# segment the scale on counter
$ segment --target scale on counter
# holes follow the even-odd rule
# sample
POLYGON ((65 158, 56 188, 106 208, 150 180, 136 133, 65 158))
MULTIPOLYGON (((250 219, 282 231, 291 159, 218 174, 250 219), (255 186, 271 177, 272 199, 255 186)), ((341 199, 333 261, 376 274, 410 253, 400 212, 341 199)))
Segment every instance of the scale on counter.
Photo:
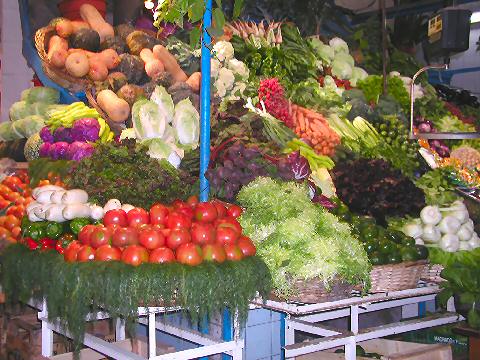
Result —
POLYGON ((429 65, 422 68, 412 77, 412 81, 410 87, 410 139, 467 139, 480 138, 479 132, 447 132, 425 133, 414 132, 414 84, 419 75, 429 69, 448 70, 450 56, 465 51, 469 49, 470 19, 472 12, 468 10, 453 8, 444 8, 429 19, 428 26, 428 38, 423 42, 424 51, 429 62, 443 62, 439 65, 429 65))

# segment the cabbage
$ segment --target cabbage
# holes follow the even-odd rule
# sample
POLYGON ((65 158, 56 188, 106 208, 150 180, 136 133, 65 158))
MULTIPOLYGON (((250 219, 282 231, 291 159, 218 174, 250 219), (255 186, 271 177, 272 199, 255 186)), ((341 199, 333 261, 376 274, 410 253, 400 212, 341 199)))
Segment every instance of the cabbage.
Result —
POLYGON ((161 139, 152 139, 142 143, 148 144, 148 149, 147 154, 152 158, 161 160, 162 159, 166 159, 170 164, 176 168, 178 168, 181 162, 181 158, 183 157, 183 151, 178 151, 177 153, 177 148, 174 144, 165 142, 161 139))
POLYGON ((135 103, 132 108, 132 120, 137 139, 141 140, 144 139, 161 138, 165 131, 165 127, 167 122, 165 113, 160 110, 159 106, 155 102, 143 99, 136 102, 135 103))
POLYGON ((13 130, 18 134, 23 135, 21 136, 27 138, 38 132, 43 128, 44 124, 44 119, 40 116, 36 115, 32 115, 19 120, 12 123, 13 130))
POLYGON ((173 119, 174 113, 174 103, 172 98, 170 94, 166 90, 163 86, 156 86, 154 91, 151 96, 150 100, 154 102, 158 106, 160 113, 164 118, 167 123, 171 123, 173 119))
POLYGON ((25 117, 31 115, 29 108, 30 106, 31 105, 24 101, 20 101, 12 104, 9 111, 9 117, 11 121, 15 121, 25 117))
POLYGON ((352 68, 353 68, 355 64, 354 59, 350 54, 346 53, 338 53, 340 54, 336 54, 334 58, 335 61, 340 61, 348 63, 352 68))
POLYGON ((334 59, 335 55, 334 49, 330 46, 324 44, 320 42, 315 48, 317 56, 323 61, 328 64, 330 64, 333 59, 334 59))
POLYGON ((21 100, 31 103, 39 102, 47 104, 58 104, 60 96, 59 92, 55 89, 47 87, 35 87, 28 89, 24 90, 21 95, 21 100))
POLYGON ((335 54, 342 53, 347 53, 348 55, 349 51, 348 44, 343 40, 341 38, 335 37, 336 38, 332 38, 329 42, 329 45, 334 49, 335 53, 335 54))
POLYGON ((0 124, 0 139, 4 141, 10 141, 22 138, 22 136, 20 136, 14 131, 12 126, 13 122, 4 122, 0 124))
POLYGON ((177 103, 175 110, 175 114, 173 122, 173 126, 178 140, 181 145, 194 149, 198 146, 199 140, 200 115, 189 99, 188 98, 177 103))
POLYGON ((331 70, 332 74, 333 75, 338 78, 343 80, 348 79, 352 76, 352 68, 349 63, 345 62, 346 61, 336 60, 336 59, 332 62, 331 66, 331 70))
POLYGON ((368 78, 368 74, 364 69, 357 67, 353 67, 352 72, 352 74, 350 80, 351 85, 355 87, 357 85, 357 81, 365 79, 367 76, 368 78))
POLYGON ((37 103, 29 103, 29 109, 30 115, 38 115, 43 117, 47 117, 46 116, 48 109, 51 105, 49 105, 45 103, 39 102, 35 102, 37 103))

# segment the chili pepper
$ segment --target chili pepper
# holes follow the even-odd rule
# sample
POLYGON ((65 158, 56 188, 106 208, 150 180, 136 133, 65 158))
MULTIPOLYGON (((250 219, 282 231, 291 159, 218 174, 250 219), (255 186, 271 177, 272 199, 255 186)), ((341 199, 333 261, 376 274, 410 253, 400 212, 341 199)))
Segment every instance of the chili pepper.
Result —
POLYGON ((44 247, 51 249, 55 249, 56 244, 56 240, 55 240, 51 238, 45 237, 40 240, 40 244, 42 245, 42 251, 44 247))
POLYGON ((31 250, 35 250, 39 248, 39 244, 33 239, 29 237, 28 237, 26 238, 25 239, 25 245, 31 250))

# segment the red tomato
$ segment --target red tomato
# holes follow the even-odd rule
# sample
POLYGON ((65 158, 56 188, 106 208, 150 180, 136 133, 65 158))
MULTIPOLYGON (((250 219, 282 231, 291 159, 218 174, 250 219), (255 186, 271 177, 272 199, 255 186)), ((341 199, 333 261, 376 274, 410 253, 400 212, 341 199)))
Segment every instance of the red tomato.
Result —
POLYGON ((150 223, 153 224, 161 224, 165 225, 169 212, 168 208, 161 204, 154 204, 150 209, 150 223))
POLYGON ((216 230, 216 243, 217 243, 223 246, 226 245, 233 245, 237 244, 237 241, 239 237, 239 234, 231 227, 218 227, 216 230))
POLYGON ((180 229, 175 229, 171 230, 170 235, 167 237, 166 244, 170 249, 175 250, 181 245, 188 243, 191 241, 191 237, 189 232, 188 230, 183 228, 178 228, 180 229))
POLYGON ((112 236, 113 232, 110 228, 100 226, 95 228, 92 232, 90 236, 90 245, 94 248, 96 249, 104 245, 111 245, 112 243, 112 236))
POLYGON ((199 202, 198 196, 194 195, 190 196, 187 200, 187 204, 191 206, 191 207, 195 207, 199 202))
POLYGON ((209 202, 200 202, 195 208, 194 215, 196 220, 200 222, 212 222, 217 218, 218 214, 215 205, 209 202))
POLYGON ((21 196, 19 197, 15 200, 15 205, 24 205, 26 200, 24 197, 21 196))
POLYGON ((20 196, 21 198, 21 195, 19 193, 15 192, 11 192, 9 193, 4 197, 11 202, 15 202, 20 196))
POLYGON ((146 249, 151 250, 159 248, 164 246, 165 242, 165 238, 162 233, 158 230, 151 228, 150 229, 146 229, 139 232, 138 240, 140 245, 144 246, 146 249))
POLYGON ((77 256, 79 251, 82 246, 79 242, 75 240, 70 243, 67 247, 64 252, 64 260, 67 262, 76 262, 77 260, 77 256))
POLYGON ((11 232, 6 228, 4 227, 0 227, 0 240, 4 240, 8 237, 11 236, 11 232))
POLYGON ((127 214, 124 210, 120 209, 114 209, 106 212, 103 218, 103 223, 105 226, 112 225, 118 225, 122 227, 126 227, 128 225, 128 221, 127 214))
POLYGON ((165 229, 161 229, 161 231, 165 238, 168 238, 170 236, 172 229, 164 228, 165 229))
POLYGON ((3 184, 0 184, 0 193, 4 198, 5 196, 5 195, 13 191, 7 186, 3 184))
POLYGON ((214 261, 219 263, 223 263, 226 259, 226 254, 224 249, 221 245, 217 244, 207 244, 202 247, 203 257, 203 259, 207 261, 214 261))
POLYGON ((254 256, 256 253, 256 248, 254 244, 250 238, 242 235, 238 241, 238 245, 241 249, 242 253, 245 257, 254 256))
POLYGON ((100 261, 105 261, 120 260, 121 258, 122 252, 117 247, 113 247, 110 245, 102 245, 96 250, 95 255, 95 260, 100 261))
POLYGON ((189 229, 191 226, 191 219, 186 216, 185 215, 175 211, 169 214, 167 220, 167 227, 171 229, 185 228, 189 229))
POLYGON ((15 216, 14 214, 16 211, 17 207, 18 206, 14 205, 9 207, 8 208, 6 212, 6 215, 11 215, 15 216))
POLYGON ((194 215, 193 209, 190 207, 184 207, 176 210, 177 212, 182 214, 186 216, 188 219, 192 219, 194 215))
POLYGON ((7 230, 11 231, 14 228, 18 226, 20 226, 20 220, 16 217, 12 215, 7 215, 5 219, 5 223, 4 226, 7 230))
POLYGON ((230 227, 234 229, 240 236, 242 232, 242 228, 240 224, 235 218, 229 216, 224 218, 216 220, 214 224, 217 229, 220 227, 230 227))
POLYGON ((11 233, 14 238, 19 238, 21 234, 22 230, 21 227, 17 226, 12 229, 11 233))
POLYGON ((175 262, 175 256, 174 252, 170 249, 166 247, 161 247, 154 250, 150 253, 149 260, 150 263, 166 263, 175 262))
POLYGON ((0 200, 0 209, 3 210, 8 207, 11 203, 10 201, 6 200, 0 200))
POLYGON ((25 209, 24 206, 20 205, 16 206, 12 206, 7 209, 6 214, 8 215, 12 215, 17 218, 21 218, 23 217, 25 213, 25 209))
POLYGON ((243 254, 239 246, 238 245, 234 245, 228 244, 230 245, 225 245, 224 249, 225 249, 227 259, 233 261, 238 261, 243 259, 243 254))
POLYGON ((138 238, 137 229, 128 227, 124 227, 122 228, 118 228, 114 231, 112 239, 112 245, 117 246, 115 247, 123 248, 129 245, 137 245, 138 243, 138 238))
POLYGON ((144 224, 148 224, 150 220, 150 218, 149 213, 145 210, 141 208, 135 208, 131 210, 130 210, 127 215, 128 219, 128 226, 133 227, 140 226, 138 225, 144 224))
POLYGON ((227 211, 227 215, 232 217, 236 218, 240 217, 243 212, 242 208, 236 205, 230 205, 227 211))
POLYGON ((93 261, 95 258, 95 251, 91 246, 87 245, 83 245, 78 251, 77 256, 77 261, 80 262, 84 262, 93 261))
POLYGON ((180 245, 176 252, 177 262, 187 265, 194 266, 201 264, 203 260, 203 256, 201 248, 197 245, 192 243, 188 243, 180 245))
POLYGON ((191 233, 192 241, 200 245, 211 244, 215 242, 216 238, 216 233, 215 229, 212 224, 208 223, 192 223, 191 233))
POLYGON ((144 247, 137 245, 131 245, 127 247, 126 247, 123 252, 121 258, 123 262, 131 265, 136 266, 140 265, 141 263, 148 262, 149 256, 148 252, 144 247))
POLYGON ((227 216, 227 209, 223 203, 219 200, 213 200, 212 203, 215 207, 217 211, 217 216, 219 219, 224 217, 227 216))
POLYGON ((13 191, 18 191, 20 187, 23 183, 22 180, 15 176, 8 176, 1 182, 13 191))
POLYGON ((188 204, 181 200, 177 199, 173 201, 171 205, 177 210, 181 208, 188 207, 188 204))
POLYGON ((98 227, 90 224, 83 227, 78 234, 78 239, 82 244, 86 245, 90 245, 90 239, 92 232, 98 227))

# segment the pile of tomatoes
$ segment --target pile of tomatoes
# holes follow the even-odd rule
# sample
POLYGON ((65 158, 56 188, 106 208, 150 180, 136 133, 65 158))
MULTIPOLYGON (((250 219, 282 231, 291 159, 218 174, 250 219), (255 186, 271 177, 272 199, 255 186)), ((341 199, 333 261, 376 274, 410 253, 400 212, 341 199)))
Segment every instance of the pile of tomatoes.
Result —
POLYGON ((255 255, 256 249, 251 239, 243 235, 241 226, 237 220, 243 210, 235 205, 226 204, 216 200, 208 202, 198 202, 197 197, 192 197, 186 202, 178 200, 169 205, 155 204, 148 211, 141 208, 134 208, 127 212, 121 209, 109 210, 104 216, 102 225, 85 225, 78 234, 78 240, 72 242, 64 251, 64 259, 68 262, 105 261, 117 260, 136 266, 146 262, 155 263, 163 263, 176 262, 192 266, 198 265, 205 261, 224 262, 225 260, 238 261, 246 257, 255 255))
POLYGON ((29 187, 29 180, 26 171, 21 170, 14 175, 5 177, 0 185, 0 211, 2 212, 2 216, 0 216, 0 241, 17 242, 21 236, 21 222, 25 212, 25 207, 32 201, 31 194, 31 190, 29 187))

